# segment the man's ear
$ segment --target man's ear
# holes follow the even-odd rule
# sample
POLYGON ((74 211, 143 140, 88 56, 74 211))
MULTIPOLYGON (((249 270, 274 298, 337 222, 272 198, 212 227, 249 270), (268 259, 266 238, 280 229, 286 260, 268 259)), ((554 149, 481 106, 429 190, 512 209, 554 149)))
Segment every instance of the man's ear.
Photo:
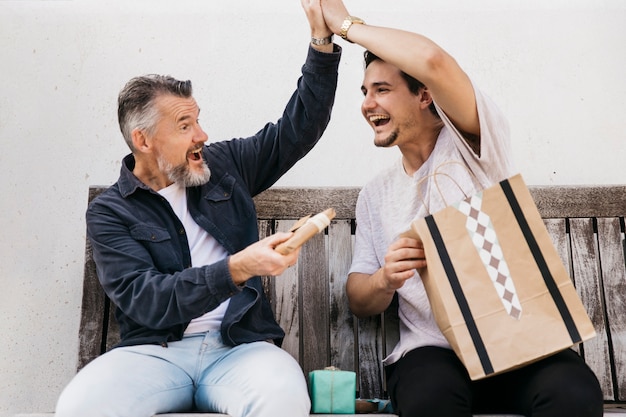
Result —
POLYGON ((426 109, 430 106, 433 101, 432 97, 428 88, 429 87, 424 87, 420 90, 419 95, 420 109, 426 109))
POLYGON ((134 129, 132 132, 132 140, 134 148, 137 152, 145 153, 150 151, 151 147, 151 142, 147 136, 145 131, 138 129, 134 129))

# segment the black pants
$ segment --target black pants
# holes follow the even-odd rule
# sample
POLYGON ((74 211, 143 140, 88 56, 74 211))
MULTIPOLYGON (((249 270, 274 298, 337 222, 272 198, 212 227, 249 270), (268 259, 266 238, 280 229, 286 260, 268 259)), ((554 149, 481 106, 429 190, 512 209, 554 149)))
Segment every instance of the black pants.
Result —
POLYGON ((411 351, 397 362, 386 368, 389 394, 395 410, 401 417, 468 417, 473 414, 506 413, 537 417, 603 417, 603 395, 596 376, 578 355, 569 349, 519 369, 477 381, 471 381, 466 370, 452 350, 435 347, 423 347, 411 351))

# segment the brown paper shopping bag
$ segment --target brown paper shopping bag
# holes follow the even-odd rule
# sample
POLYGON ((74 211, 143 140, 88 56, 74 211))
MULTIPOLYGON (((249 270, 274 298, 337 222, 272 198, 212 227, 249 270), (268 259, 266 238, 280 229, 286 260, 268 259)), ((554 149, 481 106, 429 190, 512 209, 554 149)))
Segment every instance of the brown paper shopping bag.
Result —
POLYGON ((594 336, 594 328, 561 261, 532 198, 521 176, 516 175, 427 217, 413 221, 411 229, 424 244, 427 267, 420 271, 436 321, 450 344, 474 380, 516 368, 577 344, 594 336))

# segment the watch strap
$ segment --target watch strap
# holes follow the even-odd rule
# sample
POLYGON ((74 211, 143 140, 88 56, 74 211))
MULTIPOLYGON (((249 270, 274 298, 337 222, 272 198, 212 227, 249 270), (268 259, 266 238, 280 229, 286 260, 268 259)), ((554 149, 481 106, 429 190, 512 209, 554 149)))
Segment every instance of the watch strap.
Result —
POLYGON ((352 25, 356 23, 357 24, 365 24, 365 22, 361 19, 357 17, 348 15, 344 20, 341 26, 340 31, 340 37, 345 40, 351 43, 354 43, 348 39, 347 34, 352 25))
POLYGON ((325 45, 332 43, 333 37, 332 33, 330 36, 323 38, 319 38, 311 37, 311 44, 318 46, 325 45))

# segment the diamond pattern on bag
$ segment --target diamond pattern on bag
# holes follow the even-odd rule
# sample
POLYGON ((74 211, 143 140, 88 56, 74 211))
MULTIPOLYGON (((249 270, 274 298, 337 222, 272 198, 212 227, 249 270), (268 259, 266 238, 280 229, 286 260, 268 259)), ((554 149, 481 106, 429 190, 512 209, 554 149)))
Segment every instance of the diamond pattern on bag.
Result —
POLYGON ((476 248, 483 263, 494 285, 494 287, 508 314, 517 320, 521 317, 522 309, 509 269, 498 241, 496 233, 490 218, 488 214, 482 211, 482 193, 478 193, 456 204, 455 207, 462 213, 467 216, 466 227, 473 243, 476 248))

